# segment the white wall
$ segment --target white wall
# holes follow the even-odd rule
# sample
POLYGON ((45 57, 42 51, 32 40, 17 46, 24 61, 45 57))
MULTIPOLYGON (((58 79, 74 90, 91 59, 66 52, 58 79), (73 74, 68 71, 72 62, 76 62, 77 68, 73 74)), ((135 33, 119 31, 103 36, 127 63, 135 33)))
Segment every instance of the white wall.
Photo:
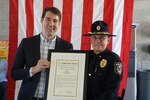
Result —
POLYGON ((150 3, 150 0, 135 0, 134 5, 133 17, 133 21, 134 23, 138 23, 139 25, 137 27, 136 41, 137 51, 137 68, 139 69, 143 68, 141 69, 150 69, 150 55, 147 50, 148 50, 148 45, 150 45, 150 5, 149 7, 150 3))
POLYGON ((8 40, 9 38, 8 33, 9 35, 9 0, 0 0, 0 40, 8 40))

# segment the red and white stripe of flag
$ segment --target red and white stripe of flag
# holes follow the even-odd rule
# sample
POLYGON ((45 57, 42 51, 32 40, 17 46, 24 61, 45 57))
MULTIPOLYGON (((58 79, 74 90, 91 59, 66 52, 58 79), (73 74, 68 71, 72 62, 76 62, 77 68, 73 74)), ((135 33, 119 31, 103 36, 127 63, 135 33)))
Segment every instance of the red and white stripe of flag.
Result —
POLYGON ((41 20, 40 20, 43 9, 48 6, 54 6, 58 8, 59 8, 62 13, 62 21, 59 29, 57 33, 58 36, 72 43, 73 43, 73 45, 74 49, 81 50, 86 50, 91 49, 90 41, 88 37, 83 37, 82 34, 84 34, 90 31, 91 24, 95 21, 98 20, 104 20, 109 26, 109 32, 112 34, 117 35, 117 37, 111 39, 109 44, 109 48, 120 56, 122 60, 124 73, 120 88, 119 95, 121 95, 122 89, 126 87, 127 76, 128 72, 128 62, 129 58, 130 42, 130 36, 132 19, 133 1, 134 0, 10 0, 10 16, 9 41, 10 39, 9 58, 8 79, 7 100, 14 100, 14 93, 17 94, 17 90, 16 93, 14 91, 20 88, 18 86, 12 79, 10 73, 11 68, 17 46, 24 37, 28 37, 32 36, 41 32, 41 20))

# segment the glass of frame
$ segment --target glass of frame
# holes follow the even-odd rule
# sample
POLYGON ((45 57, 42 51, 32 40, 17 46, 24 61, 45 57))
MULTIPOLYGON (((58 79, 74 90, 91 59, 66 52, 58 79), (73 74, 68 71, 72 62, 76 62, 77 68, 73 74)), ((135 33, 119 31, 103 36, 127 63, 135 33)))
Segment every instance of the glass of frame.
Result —
POLYGON ((48 76, 47 79, 45 93, 45 99, 48 100, 86 100, 87 76, 87 72, 88 64, 87 66, 88 60, 88 52, 86 51, 77 50, 67 51, 63 51, 49 50, 48 57, 49 62, 50 60, 50 69, 47 69, 48 76))

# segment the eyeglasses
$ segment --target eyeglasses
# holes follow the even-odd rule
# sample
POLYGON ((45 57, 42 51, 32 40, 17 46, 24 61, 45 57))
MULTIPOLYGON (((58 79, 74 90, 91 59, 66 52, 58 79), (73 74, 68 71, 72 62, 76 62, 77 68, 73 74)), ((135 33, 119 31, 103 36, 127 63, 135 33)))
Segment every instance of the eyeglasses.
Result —
POLYGON ((103 41, 109 36, 104 35, 106 36, 91 36, 91 40, 94 41, 103 41))

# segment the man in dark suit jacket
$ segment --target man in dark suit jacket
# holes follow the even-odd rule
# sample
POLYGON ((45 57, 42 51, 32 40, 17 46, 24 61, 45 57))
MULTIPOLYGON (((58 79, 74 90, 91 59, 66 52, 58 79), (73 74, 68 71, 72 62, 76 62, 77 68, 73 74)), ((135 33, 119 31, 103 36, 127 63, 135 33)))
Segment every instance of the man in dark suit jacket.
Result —
POLYGON ((23 80, 21 86, 18 96, 18 99, 16 100, 43 100, 44 96, 46 77, 46 73, 45 69, 50 67, 49 65, 50 63, 47 59, 48 49, 63 50, 72 50, 73 48, 72 44, 56 36, 56 32, 60 24, 61 18, 61 14, 59 10, 57 8, 53 7, 49 7, 44 9, 41 19, 42 28, 42 32, 38 35, 28 38, 24 38, 21 42, 17 50, 17 51, 13 64, 11 72, 13 80, 23 80), (44 82, 44 86, 43 84, 44 82))

